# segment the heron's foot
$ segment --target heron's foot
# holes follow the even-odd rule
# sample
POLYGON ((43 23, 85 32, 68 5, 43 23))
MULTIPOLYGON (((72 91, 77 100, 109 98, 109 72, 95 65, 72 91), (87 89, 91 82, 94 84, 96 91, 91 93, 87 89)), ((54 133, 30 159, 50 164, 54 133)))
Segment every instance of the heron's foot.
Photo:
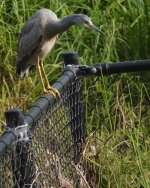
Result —
POLYGON ((61 96, 59 92, 54 88, 49 86, 49 88, 48 86, 45 90, 44 88, 44 92, 45 94, 50 93, 56 98, 60 98, 61 96))

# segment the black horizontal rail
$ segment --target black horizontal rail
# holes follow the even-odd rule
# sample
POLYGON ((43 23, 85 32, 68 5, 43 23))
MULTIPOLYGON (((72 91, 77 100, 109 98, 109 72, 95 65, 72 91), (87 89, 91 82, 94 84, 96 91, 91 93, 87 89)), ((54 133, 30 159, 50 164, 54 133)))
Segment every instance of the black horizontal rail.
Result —
POLYGON ((0 157, 4 154, 6 150, 12 146, 17 139, 17 134, 16 136, 14 132, 5 132, 5 134, 1 136, 0 141, 0 157))
POLYGON ((136 72, 145 71, 150 70, 150 61, 149 59, 147 60, 142 60, 130 61, 115 63, 98 63, 94 65, 90 66, 80 66, 78 67, 79 71, 78 70, 78 75, 87 76, 97 76, 117 74, 121 73, 136 72))
MULTIPOLYGON (((46 94, 39 98, 39 99, 29 110, 22 118, 23 118, 25 123, 28 125, 28 129, 30 129, 34 124, 42 115, 47 109, 49 105, 52 105, 55 101, 56 100, 52 94, 46 94)), ((17 140, 18 134, 17 132, 12 130, 14 127, 10 125, 11 120, 7 123, 6 123, 9 128, 0 138, 0 157, 4 154, 6 150, 12 146, 17 140)), ((60 92, 61 92, 65 86, 66 85, 71 82, 71 80, 75 77, 74 73, 70 67, 70 70, 65 71, 63 75, 51 86, 55 88, 60 92)), ((13 111, 13 110, 17 113, 14 115, 13 113, 13 118, 15 118, 15 116, 19 116, 20 114, 20 109, 12 109, 5 112, 6 122, 7 120, 6 114, 10 112, 10 115, 13 111)), ((14 122, 13 120, 15 119, 12 119, 13 124, 17 126, 22 125, 18 122, 14 122)))

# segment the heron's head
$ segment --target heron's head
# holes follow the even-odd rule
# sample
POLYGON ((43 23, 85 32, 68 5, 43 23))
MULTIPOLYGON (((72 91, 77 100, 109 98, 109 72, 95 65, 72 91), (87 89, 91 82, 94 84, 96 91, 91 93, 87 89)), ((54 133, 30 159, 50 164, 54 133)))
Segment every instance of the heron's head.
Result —
POLYGON ((75 20, 74 21, 78 24, 84 24, 88 27, 93 29, 94 31, 104 34, 101 30, 100 30, 92 23, 91 18, 84 14, 78 14, 75 20))

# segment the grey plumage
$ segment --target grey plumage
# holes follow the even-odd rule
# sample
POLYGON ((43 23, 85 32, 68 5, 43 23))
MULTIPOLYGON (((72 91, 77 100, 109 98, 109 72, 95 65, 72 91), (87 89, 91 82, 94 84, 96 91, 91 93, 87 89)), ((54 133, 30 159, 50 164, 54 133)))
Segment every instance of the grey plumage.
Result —
POLYGON ((18 53, 17 62, 17 75, 18 73, 21 77, 25 76, 26 73, 28 73, 28 70, 31 66, 36 64, 37 59, 37 55, 40 55, 42 52, 42 47, 47 39, 45 35, 45 31, 47 24, 51 21, 57 20, 57 16, 51 11, 47 9, 41 9, 31 16, 29 20, 26 23, 20 35, 18 46, 18 50, 17 55, 18 53))
POLYGON ((46 9, 41 9, 32 15, 28 21, 26 23, 20 35, 19 42, 18 41, 17 61, 17 65, 16 70, 17 74, 21 77, 28 75, 29 70, 35 65, 38 63, 38 57, 40 61, 48 54, 55 43, 56 40, 59 34, 63 32, 73 25, 78 24, 85 24, 94 29, 95 31, 100 32, 100 30, 93 25, 90 18, 87 16, 83 14, 76 14, 67 16, 62 19, 58 19, 54 12, 50 10, 46 9))

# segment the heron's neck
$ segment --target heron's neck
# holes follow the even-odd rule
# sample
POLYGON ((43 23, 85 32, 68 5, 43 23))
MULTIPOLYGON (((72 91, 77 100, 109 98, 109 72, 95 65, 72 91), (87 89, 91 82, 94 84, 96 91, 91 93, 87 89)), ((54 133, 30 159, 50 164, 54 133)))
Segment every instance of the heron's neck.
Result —
POLYGON ((75 17, 78 15, 74 14, 73 15, 69 15, 60 20, 59 23, 61 32, 63 32, 70 28, 71 26, 76 24, 75 19, 76 21, 75 17))
POLYGON ((52 22, 49 23, 47 27, 47 31, 46 31, 48 36, 51 38, 52 37, 62 33, 71 27, 71 26, 76 24, 75 19, 74 19, 76 16, 76 14, 72 15, 67 16, 60 20, 58 20, 52 23, 52 22))

